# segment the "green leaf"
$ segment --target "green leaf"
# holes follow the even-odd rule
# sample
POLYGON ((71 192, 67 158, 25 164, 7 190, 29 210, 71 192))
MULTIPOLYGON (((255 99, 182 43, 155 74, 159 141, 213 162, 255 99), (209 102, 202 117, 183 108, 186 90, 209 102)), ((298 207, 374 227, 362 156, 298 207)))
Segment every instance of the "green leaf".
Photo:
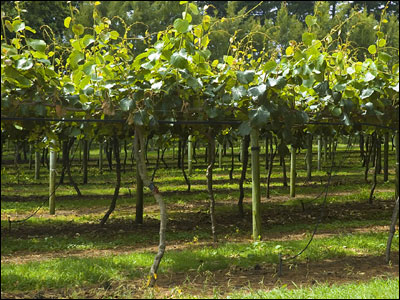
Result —
POLYGON ((189 22, 180 18, 179 18, 175 20, 173 25, 176 30, 180 33, 184 33, 188 31, 189 26, 189 22))
POLYGON ((366 82, 368 82, 374 79, 375 79, 376 75, 375 77, 371 72, 368 71, 365 75, 364 80, 366 82))
POLYGON ((315 16, 307 15, 305 19, 305 21, 308 27, 312 27, 311 26, 316 24, 317 22, 317 18, 315 16))
POLYGON ((15 22, 14 20, 12 24, 13 30, 14 32, 18 32, 24 30, 25 28, 25 23, 20 20, 15 20, 15 22))
POLYGON ((268 121, 269 121, 270 113, 264 106, 260 106, 254 111, 250 111, 249 115, 250 123, 250 124, 252 127, 261 128, 267 125, 268 121))
POLYGON ((238 81, 242 84, 248 84, 253 81, 255 73, 255 71, 253 70, 247 70, 243 72, 241 71, 237 71, 236 73, 238 81))
POLYGON ((242 97, 247 95, 247 91, 246 90, 243 86, 238 86, 240 87, 234 87, 231 89, 232 97, 233 101, 236 101, 242 98, 242 97))
POLYGON ((32 59, 20 58, 22 59, 17 60, 16 65, 16 69, 23 70, 28 70, 32 68, 34 64, 33 63, 32 59))
POLYGON ((384 39, 379 39, 377 43, 378 46, 380 47, 384 47, 386 44, 386 40, 384 39))
POLYGON ((274 87, 279 89, 283 88, 286 84, 286 78, 284 76, 280 76, 277 78, 268 78, 268 83, 270 87, 274 87))
POLYGON ((70 94, 74 93, 75 90, 74 85, 67 83, 63 88, 65 93, 70 93, 70 94))
POLYGON ((190 3, 189 6, 189 8, 194 15, 198 15, 199 13, 198 8, 194 3, 190 3))
POLYGON ((313 87, 313 89, 317 92, 320 97, 322 97, 326 96, 327 92, 329 88, 329 83, 328 81, 324 81, 320 83, 313 87))
POLYGON ((374 45, 370 45, 368 48, 368 50, 370 54, 375 54, 376 52, 376 46, 374 45))
POLYGON ((195 78, 191 76, 190 76, 187 81, 188 86, 189 86, 195 91, 197 91, 203 87, 203 84, 200 78, 195 78))
POLYGON ((334 106, 331 108, 331 112, 333 116, 338 117, 342 114, 342 111, 340 107, 334 106))
POLYGON ((333 88, 333 90, 339 92, 343 92, 346 88, 347 84, 345 83, 337 83, 333 88))
POLYGON ((269 61, 264 65, 263 70, 265 72, 269 72, 273 70, 277 65, 278 64, 274 61, 269 61))
POLYGON ((250 88, 249 91, 249 92, 252 96, 257 97, 261 95, 263 95, 266 90, 266 85, 264 84, 260 84, 262 85, 255 86, 250 88))
POLYGON ((305 45, 310 46, 312 45, 312 42, 316 37, 314 33, 304 32, 306 33, 303 33, 302 37, 302 41, 303 41, 305 45))
POLYGON ((310 76, 309 78, 305 79, 304 78, 302 83, 304 87, 308 88, 312 88, 313 84, 315 81, 315 80, 314 76, 310 76))
POLYGON ((235 59, 231 56, 228 56, 224 55, 223 57, 224 63, 225 61, 228 65, 232 65, 232 64, 234 60, 235 59))
POLYGON ((374 90, 370 88, 366 88, 368 89, 364 89, 361 94, 360 97, 362 99, 364 99, 369 97, 373 94, 374 90))
POLYGON ((110 38, 114 40, 115 40, 119 37, 119 33, 116 31, 111 31, 110 34, 110 38))
POLYGON ((9 82, 18 84, 21 87, 28 87, 32 86, 33 82, 19 73, 17 70, 9 66, 8 66, 4 68, 5 80, 9 81, 9 82))
POLYGON ((35 50, 41 52, 45 52, 46 46, 46 45, 45 41, 36 39, 27 39, 27 42, 28 46, 29 46, 35 50))
POLYGON ((64 20, 64 26, 67 28, 69 28, 71 20, 71 17, 66 17, 64 20))
POLYGON ((170 64, 177 68, 179 68, 183 69, 187 67, 188 66, 188 62, 185 57, 180 54, 179 52, 174 52, 176 53, 173 53, 170 59, 170 64))
POLYGON ((86 47, 93 43, 94 41, 95 43, 95 40, 93 36, 88 34, 86 34, 82 39, 82 43, 84 46, 85 47, 86 47))
POLYGON ((250 134, 252 128, 250 127, 250 123, 249 121, 245 121, 243 122, 242 122, 238 128, 238 132, 240 136, 245 136, 250 134))
POLYGON ((378 54, 378 59, 386 63, 389 63, 392 58, 392 56, 382 51, 381 50, 378 54))
POLYGON ((125 98, 121 100, 120 104, 121 110, 127 112, 125 111, 130 111, 134 106, 134 102, 133 100, 128 98, 125 98))
POLYGON ((72 69, 76 69, 78 67, 78 63, 84 59, 84 54, 82 52, 75 50, 70 54, 69 58, 72 69))
POLYGON ((75 24, 72 26, 72 30, 77 36, 78 34, 78 36, 83 34, 84 32, 84 26, 80 24, 75 24))

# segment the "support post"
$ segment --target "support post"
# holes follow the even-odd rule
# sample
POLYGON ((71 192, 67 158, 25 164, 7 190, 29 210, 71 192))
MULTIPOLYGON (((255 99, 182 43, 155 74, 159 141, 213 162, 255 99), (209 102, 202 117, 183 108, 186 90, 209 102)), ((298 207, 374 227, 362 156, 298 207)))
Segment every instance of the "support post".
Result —
POLYGON ((395 143, 396 149, 395 147, 396 159, 396 177, 395 182, 396 186, 395 193, 395 198, 398 198, 399 196, 399 171, 400 173, 399 167, 400 169, 399 162, 399 157, 400 153, 399 148, 400 144, 399 143, 399 132, 397 129, 395 137, 395 143))
POLYGON ((253 240, 259 240, 261 236, 261 220, 260 185, 260 175, 259 154, 260 150, 259 145, 259 133, 257 129, 252 129, 250 137, 251 137, 251 157, 252 165, 251 164, 252 171, 252 211, 253 233, 253 240))
POLYGON ((222 157, 223 145, 219 143, 218 151, 219 157, 219 169, 222 169, 222 157))
POLYGON ((307 159, 307 180, 311 180, 312 178, 312 135, 313 134, 309 133, 307 135, 307 159))
POLYGON ((388 164, 389 146, 389 132, 385 132, 384 137, 384 173, 384 182, 387 182, 388 180, 388 164))
POLYGON ((55 140, 52 140, 52 143, 54 146, 50 146, 50 152, 49 173, 49 213, 51 214, 55 214, 55 188, 56 168, 56 153, 53 148, 55 145, 55 140))
POLYGON ((37 150, 35 150, 35 180, 38 180, 40 177, 40 152, 37 150))
POLYGON ((188 175, 191 176, 192 172, 192 135, 189 135, 188 138, 188 175))
POLYGON ((318 138, 318 146, 317 163, 317 170, 320 171, 321 171, 321 154, 322 146, 321 139, 321 135, 319 135, 318 138))
POLYGON ((296 173, 296 149, 292 144, 291 149, 291 160, 290 179, 290 195, 291 197, 295 197, 295 191, 296 173))
POLYGON ((100 174, 102 174, 103 168, 103 143, 102 140, 99 144, 99 168, 100 174))

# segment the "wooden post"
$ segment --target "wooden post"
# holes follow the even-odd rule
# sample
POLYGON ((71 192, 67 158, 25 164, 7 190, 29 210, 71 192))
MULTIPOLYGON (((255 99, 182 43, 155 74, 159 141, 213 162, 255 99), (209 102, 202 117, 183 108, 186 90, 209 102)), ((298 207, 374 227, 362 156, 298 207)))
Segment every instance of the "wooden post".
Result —
POLYGON ((188 175, 191 176, 192 172, 192 135, 189 135, 188 138, 188 175))
MULTIPOLYGON (((50 153, 49 174, 49 213, 51 214, 55 214, 55 187, 56 167, 56 153, 53 147, 55 146, 50 146, 50 153)), ((55 145, 55 140, 52 140, 52 144, 55 145)))
POLYGON ((259 133, 257 129, 252 129, 250 137, 251 137, 251 156, 252 166, 251 164, 252 172, 252 211, 253 233, 253 240, 259 240, 261 236, 261 214, 260 207, 261 209, 260 200, 260 177, 259 154, 260 149, 259 146, 259 133))
POLYGON ((88 141, 85 139, 83 142, 83 163, 82 161, 83 167, 83 184, 87 184, 88 172, 88 141))
POLYGON ((399 131, 396 131, 395 139, 395 143, 396 149, 395 147, 396 159, 396 177, 395 181, 396 187, 395 192, 396 190, 395 197, 396 198, 400 197, 399 196, 399 167, 399 157, 400 153, 399 148, 400 144, 399 143, 399 131))
POLYGON ((135 222, 138 224, 143 224, 143 202, 144 204, 143 197, 143 181, 140 175, 139 165, 137 161, 136 163, 136 213, 135 222))
POLYGON ((313 134, 309 133, 307 135, 307 162, 307 180, 311 180, 312 178, 312 135, 313 134))
POLYGON ((290 195, 291 197, 295 197, 295 191, 296 173, 296 149, 292 144, 291 149, 291 160, 290 179, 290 195))
POLYGON ((384 173, 384 181, 387 182, 388 180, 388 164, 389 140, 389 132, 385 132, 384 137, 384 173))
POLYGON ((40 176, 40 152, 37 150, 35 150, 35 180, 38 180, 40 176))
POLYGON ((102 174, 103 168, 103 143, 102 140, 99 144, 99 168, 100 174, 102 174))
POLYGON ((319 134, 318 139, 318 147, 317 166, 317 170, 320 171, 321 169, 321 152, 322 148, 321 137, 319 134))
POLYGON ((222 169, 222 157, 223 145, 219 143, 218 151, 219 157, 219 169, 222 169))

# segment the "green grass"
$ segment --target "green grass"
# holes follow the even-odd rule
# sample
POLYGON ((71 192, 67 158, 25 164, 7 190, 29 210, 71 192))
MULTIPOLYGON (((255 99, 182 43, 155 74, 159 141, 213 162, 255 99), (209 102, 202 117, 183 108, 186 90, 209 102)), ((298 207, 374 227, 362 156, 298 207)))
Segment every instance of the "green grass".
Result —
MULTIPOLYGON (((274 289, 270 291, 260 290, 252 290, 248 291, 244 290, 230 294, 227 298, 232 299, 399 299, 399 278, 389 278, 385 279, 381 278, 375 278, 366 282, 362 282, 350 283, 341 285, 335 284, 319 283, 310 287, 299 287, 294 289, 290 289, 285 285, 279 288, 274 289)), ((183 297, 191 298, 189 294, 183 297)))
MULTIPOLYGON (((1 280, 2 290, 28 290, 45 288, 57 288, 79 286, 111 280, 127 280, 132 277, 145 276, 155 254, 147 251, 141 252, 135 252, 131 254, 114 255, 91 258, 79 258, 71 257, 52 259, 39 262, 32 262, 17 264, 3 263, 1 280)), ((210 246, 202 246, 196 247, 196 242, 192 242, 192 248, 178 251, 170 249, 166 252, 159 270, 160 273, 179 272, 190 270, 205 271, 214 271, 227 268, 234 265, 246 268, 262 263, 271 263, 276 264, 278 260, 278 253, 293 255, 299 252, 307 243, 308 239, 279 241, 264 241, 249 243, 221 243, 217 248, 210 246)), ((306 254, 299 257, 297 261, 302 261, 306 260, 315 261, 338 258, 346 256, 354 256, 358 254, 377 256, 384 252, 387 233, 374 233, 356 234, 341 234, 326 238, 316 238, 308 249, 306 254)), ((398 251, 398 234, 393 241, 393 251, 398 251)))

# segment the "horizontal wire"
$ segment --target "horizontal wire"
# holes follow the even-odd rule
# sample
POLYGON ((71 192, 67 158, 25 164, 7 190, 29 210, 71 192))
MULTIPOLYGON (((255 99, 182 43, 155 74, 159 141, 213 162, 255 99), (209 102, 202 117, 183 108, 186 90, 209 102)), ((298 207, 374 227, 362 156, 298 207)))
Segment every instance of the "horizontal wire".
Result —
MULTIPOLYGON (((1 116, 1 121, 31 121, 54 122, 78 122, 85 123, 83 122, 106 123, 126 123, 126 119, 74 119, 52 118, 33 118, 11 117, 5 117, 1 116)), ((210 120, 205 121, 203 120, 174 120, 176 121, 168 120, 157 120, 157 122, 161 124, 184 125, 200 125, 204 124, 219 125, 240 125, 243 121, 233 120, 222 120, 224 121, 210 120)), ((358 125, 365 126, 372 126, 381 128, 385 129, 398 130, 398 128, 377 124, 361 122, 355 122, 354 124, 346 126, 350 126, 358 125)), ((302 124, 293 124, 296 125, 346 125, 339 122, 325 122, 312 121, 302 124)))

